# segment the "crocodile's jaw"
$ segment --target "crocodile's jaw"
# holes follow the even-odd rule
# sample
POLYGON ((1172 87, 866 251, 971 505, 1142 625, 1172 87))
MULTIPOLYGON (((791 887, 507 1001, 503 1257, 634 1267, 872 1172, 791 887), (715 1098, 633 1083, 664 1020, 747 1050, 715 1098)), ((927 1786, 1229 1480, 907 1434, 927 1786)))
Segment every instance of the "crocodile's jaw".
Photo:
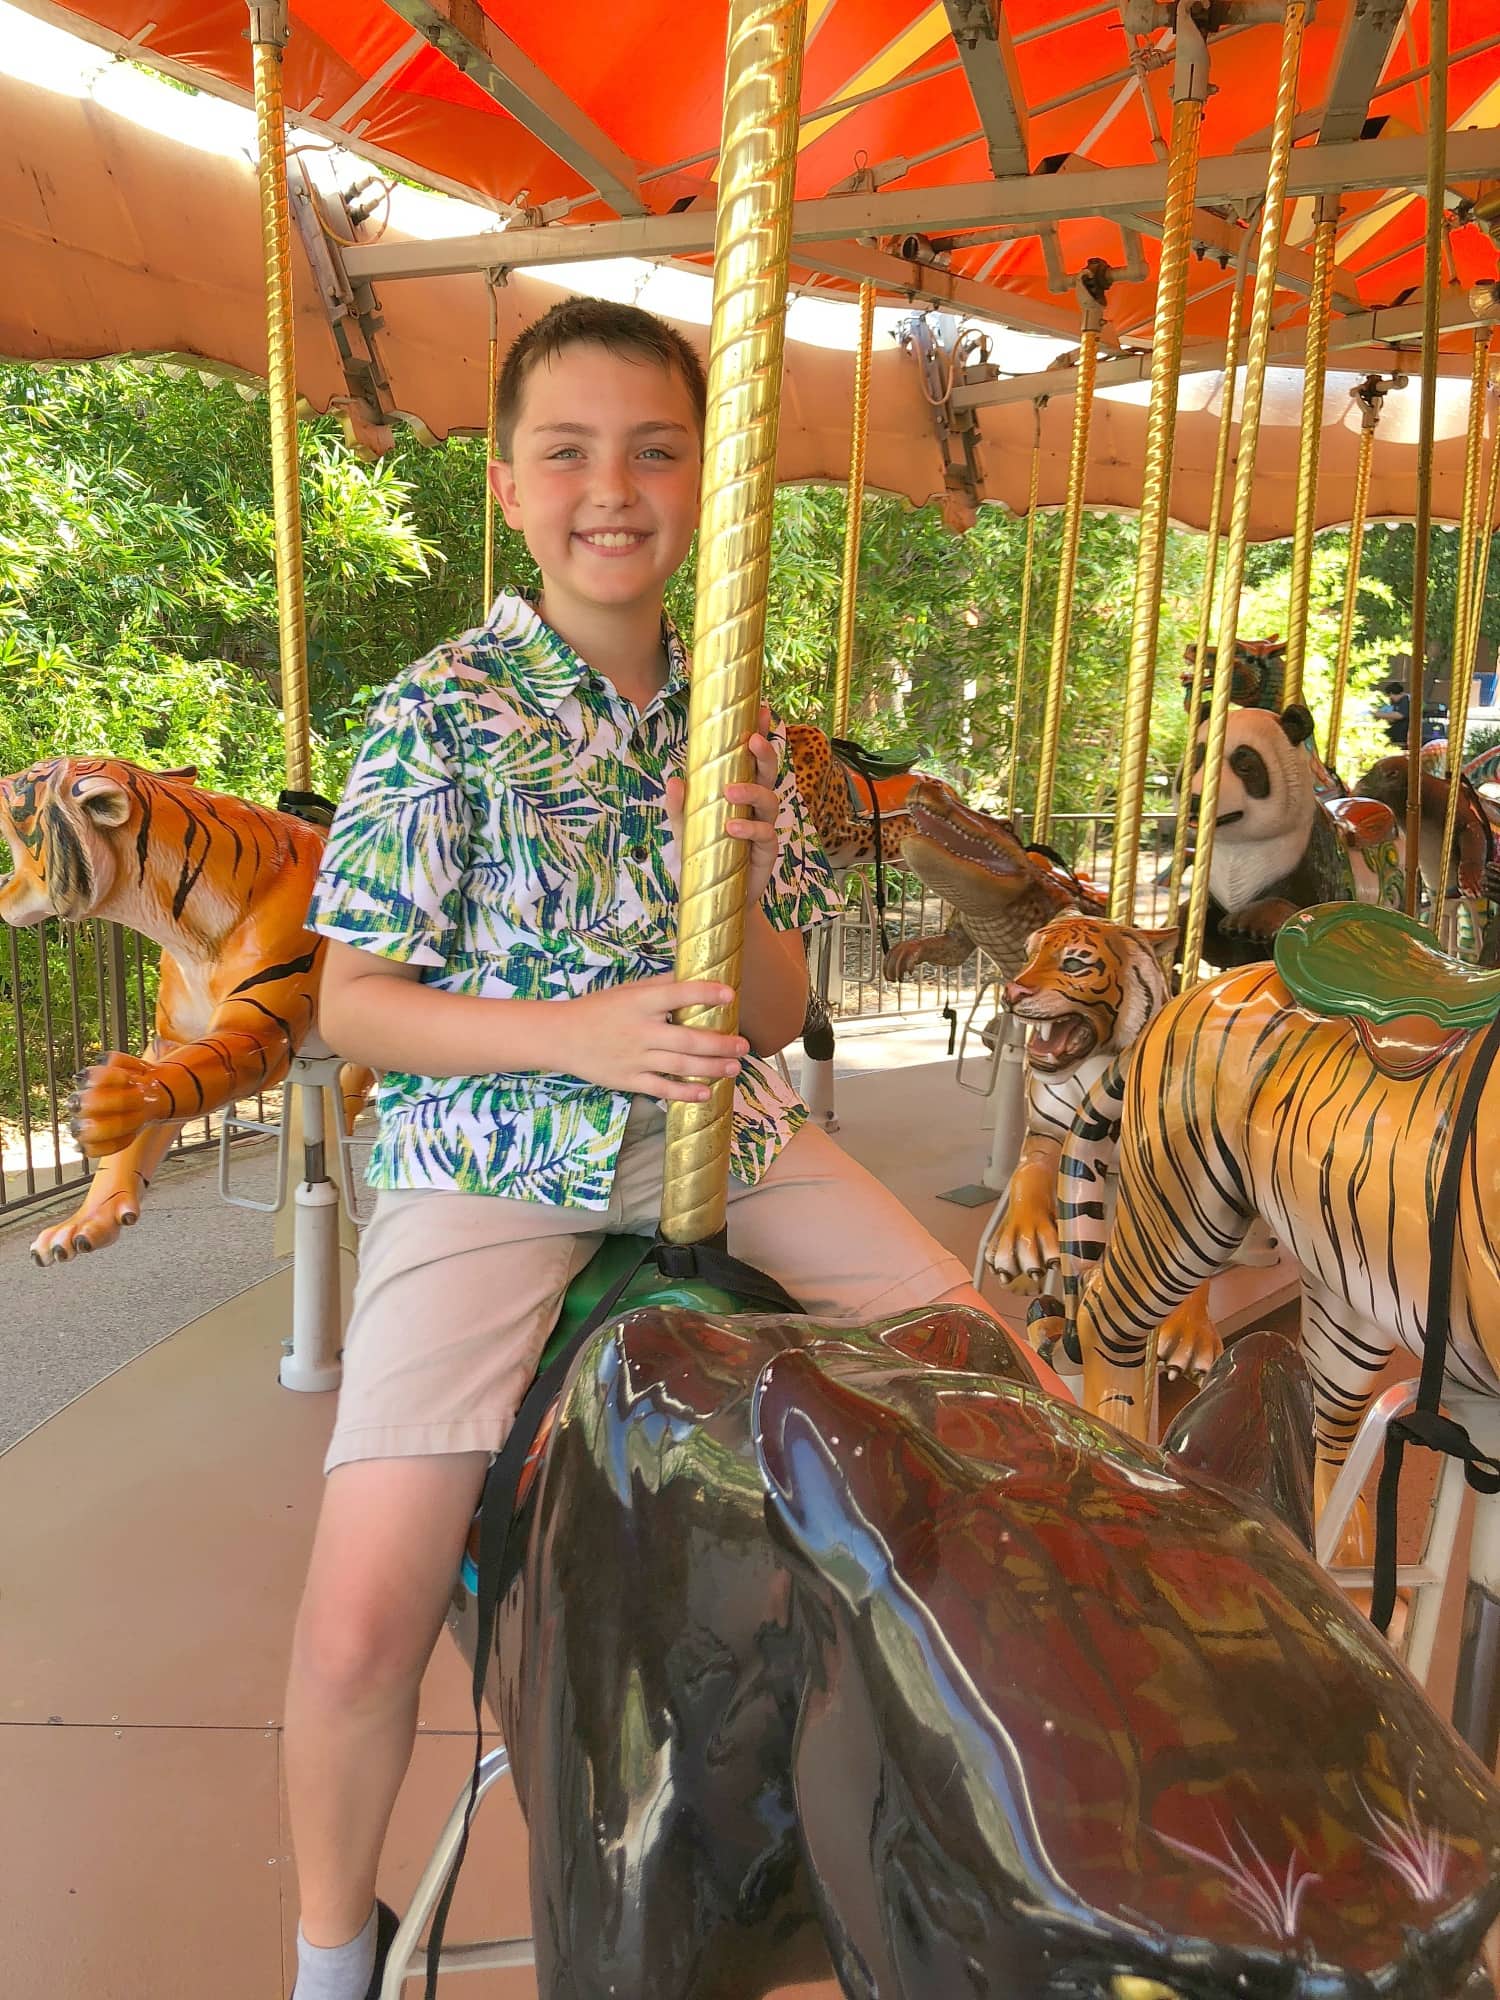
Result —
POLYGON ((1031 868, 1020 869, 1010 865, 997 849, 994 864, 957 852, 953 847, 923 832, 911 831, 902 841, 902 860, 920 876, 925 884, 957 907, 963 915, 1006 908, 1037 886, 1037 876, 1031 868))

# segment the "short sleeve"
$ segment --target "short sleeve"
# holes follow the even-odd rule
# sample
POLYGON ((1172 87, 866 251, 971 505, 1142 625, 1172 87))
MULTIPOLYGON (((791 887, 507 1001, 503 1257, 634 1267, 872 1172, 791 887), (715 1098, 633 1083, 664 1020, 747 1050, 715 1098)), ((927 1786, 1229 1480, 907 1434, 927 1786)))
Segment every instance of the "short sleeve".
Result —
POLYGON ((779 754, 778 815, 779 854, 772 879, 762 899, 762 909, 773 927, 785 930, 808 930, 833 921, 842 914, 842 901, 830 867, 807 816, 791 768, 784 725, 776 719, 770 737, 779 754))
POLYGON ((436 693, 407 678, 392 684, 376 701, 331 830, 311 903, 309 925, 317 933, 388 959, 426 967, 446 964, 459 915, 468 841, 468 812, 458 777, 459 761, 452 733, 452 713, 436 693))

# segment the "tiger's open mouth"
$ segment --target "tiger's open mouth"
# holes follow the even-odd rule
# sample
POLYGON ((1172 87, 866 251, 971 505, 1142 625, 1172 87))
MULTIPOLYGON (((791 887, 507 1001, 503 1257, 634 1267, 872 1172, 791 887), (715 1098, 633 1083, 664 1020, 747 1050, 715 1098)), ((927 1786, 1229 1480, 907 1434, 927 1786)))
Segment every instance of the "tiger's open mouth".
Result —
POLYGON ((1027 1046, 1027 1058, 1032 1067, 1045 1073, 1051 1073, 1074 1065, 1092 1053, 1098 1042, 1098 1034, 1091 1022, 1074 1014, 1031 1023, 1027 1046))

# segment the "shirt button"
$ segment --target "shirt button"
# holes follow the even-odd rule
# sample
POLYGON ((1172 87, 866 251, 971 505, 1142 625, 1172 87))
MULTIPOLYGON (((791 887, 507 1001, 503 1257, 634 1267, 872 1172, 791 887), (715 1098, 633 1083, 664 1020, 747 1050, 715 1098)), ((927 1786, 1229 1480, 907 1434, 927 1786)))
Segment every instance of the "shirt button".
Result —
POLYGON ((631 857, 635 862, 643 864, 650 859, 650 849, 645 843, 637 843, 631 847, 630 852, 631 857))

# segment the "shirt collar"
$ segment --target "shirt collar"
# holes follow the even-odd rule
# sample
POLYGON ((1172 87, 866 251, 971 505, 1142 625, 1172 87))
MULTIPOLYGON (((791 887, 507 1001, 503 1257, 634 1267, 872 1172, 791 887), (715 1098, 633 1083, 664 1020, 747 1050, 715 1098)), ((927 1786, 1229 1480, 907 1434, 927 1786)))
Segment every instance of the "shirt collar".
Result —
MULTIPOLYGON (((504 592, 496 600, 482 629, 483 637, 504 655, 509 669, 525 681, 528 690, 545 708, 553 709, 587 682, 605 683, 558 633, 542 620, 532 599, 518 593, 504 592)), ((656 701, 661 702, 687 689, 691 657, 670 618, 663 613, 662 637, 668 660, 669 676, 656 701)))

